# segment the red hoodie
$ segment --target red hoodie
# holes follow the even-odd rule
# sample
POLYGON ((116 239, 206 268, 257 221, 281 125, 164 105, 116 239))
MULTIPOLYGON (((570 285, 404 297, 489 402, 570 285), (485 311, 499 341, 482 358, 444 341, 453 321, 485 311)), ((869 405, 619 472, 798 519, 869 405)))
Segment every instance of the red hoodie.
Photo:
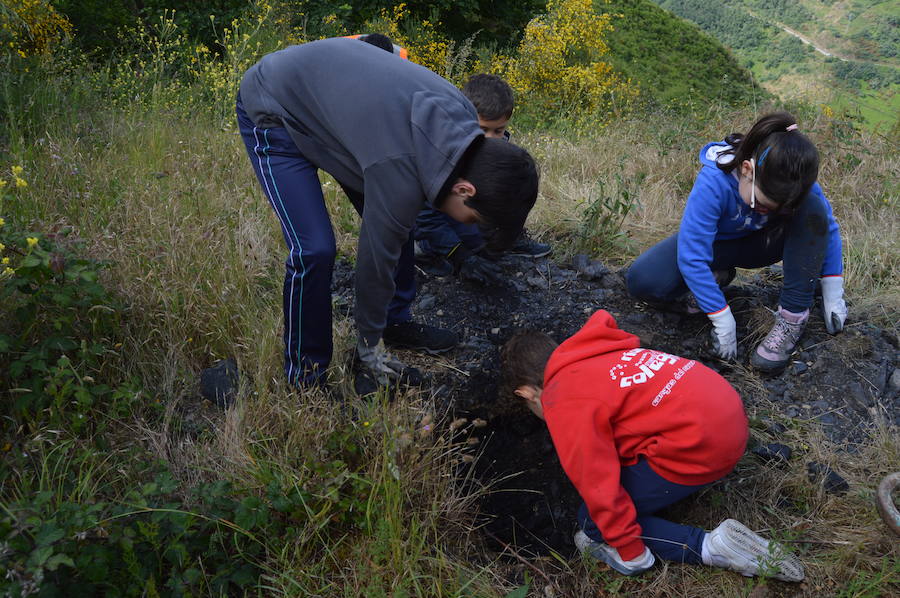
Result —
POLYGON ((699 485, 713 482, 730 472, 743 454, 748 436, 748 425, 740 397, 726 380, 699 362, 639 347, 639 338, 619 329, 609 312, 597 311, 582 329, 555 349, 547 365, 541 399, 544 415, 563 468, 586 503, 591 517, 608 544, 616 548, 624 561, 638 557, 645 550, 633 502, 620 483, 620 467, 635 464, 642 455, 653 470, 668 481, 684 485, 699 485))

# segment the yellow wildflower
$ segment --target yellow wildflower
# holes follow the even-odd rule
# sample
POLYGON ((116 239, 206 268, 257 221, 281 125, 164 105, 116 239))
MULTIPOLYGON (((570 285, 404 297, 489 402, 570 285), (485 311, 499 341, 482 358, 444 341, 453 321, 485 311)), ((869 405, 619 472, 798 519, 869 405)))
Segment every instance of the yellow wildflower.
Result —
POLYGON ((4 265, 5 266, 9 265, 10 261, 10 259, 9 257, 5 257, 0 260, 0 265, 4 265))
POLYGON ((28 246, 29 249, 34 248, 38 243, 38 239, 35 237, 29 237, 26 239, 28 246))
POLYGON ((15 181, 16 187, 19 188, 23 188, 27 186, 27 182, 24 179, 16 177, 15 181))
POLYGON ((5 179, 0 179, 0 189, 1 189, 6 186, 7 182, 5 179))
POLYGON ((15 273, 15 270, 9 267, 8 267, 4 270, 4 274, 9 275, 11 275, 15 273))
POLYGON ((24 170, 22 166, 12 166, 11 170, 13 175, 18 176, 22 174, 24 170))
POLYGON ((0 218, 0 227, 1 227, 5 224, 5 220, 1 217, 0 218))

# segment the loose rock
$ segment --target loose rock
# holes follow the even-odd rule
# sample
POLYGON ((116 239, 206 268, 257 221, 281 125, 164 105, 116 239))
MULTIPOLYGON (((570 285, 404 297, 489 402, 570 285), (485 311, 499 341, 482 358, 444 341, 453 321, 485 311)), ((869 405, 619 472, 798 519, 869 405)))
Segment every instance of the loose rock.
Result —
POLYGON ((782 464, 787 463, 791 456, 792 452, 788 446, 777 443, 771 443, 753 448, 752 453, 760 458, 765 462, 773 462, 777 464, 782 464))
POLYGON ((207 400, 223 409, 228 409, 234 404, 239 385, 239 373, 236 361, 232 357, 218 362, 211 367, 201 371, 200 378, 200 394, 203 399, 207 400))
POLYGON ((849 483, 827 465, 815 462, 811 462, 807 464, 808 476, 811 482, 816 483, 821 483, 826 493, 831 494, 843 494, 849 490, 849 483))

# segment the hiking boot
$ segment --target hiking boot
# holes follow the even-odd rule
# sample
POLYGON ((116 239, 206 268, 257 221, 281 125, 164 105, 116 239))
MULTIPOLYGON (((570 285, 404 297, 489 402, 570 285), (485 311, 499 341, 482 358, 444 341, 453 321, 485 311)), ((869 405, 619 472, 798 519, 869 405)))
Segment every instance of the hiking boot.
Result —
POLYGON ((751 364, 756 368, 765 372, 776 372, 782 370, 788 363, 805 328, 809 313, 808 309, 800 313, 790 312, 779 306, 775 314, 775 324, 767 336, 759 345, 751 357, 751 364))
POLYGON ((552 250, 551 245, 538 242, 531 238, 524 228, 510 249, 505 252, 512 256, 519 256, 533 258, 539 258, 548 255, 552 250))
POLYGON ((431 354, 439 354, 454 348, 458 343, 458 336, 452 331, 411 321, 390 324, 385 327, 382 337, 386 345, 394 347, 421 351, 431 354))
POLYGON ((703 560, 704 564, 735 571, 747 577, 758 576, 771 577, 782 581, 801 582, 805 576, 802 564, 796 556, 786 552, 783 546, 775 542, 771 542, 758 535, 736 520, 726 519, 704 539, 703 560))

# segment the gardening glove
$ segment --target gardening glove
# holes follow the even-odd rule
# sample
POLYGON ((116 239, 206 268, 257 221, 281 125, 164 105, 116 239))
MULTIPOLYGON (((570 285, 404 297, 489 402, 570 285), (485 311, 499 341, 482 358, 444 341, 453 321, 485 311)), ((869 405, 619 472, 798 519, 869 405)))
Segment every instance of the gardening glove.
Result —
POLYGON ((641 555, 634 559, 627 561, 622 560, 616 549, 604 543, 596 543, 591 554, 604 562, 619 573, 629 576, 636 575, 649 569, 655 564, 655 558, 651 551, 646 547, 641 555))
POLYGON ((733 360, 737 357, 736 323, 729 306, 726 305, 725 309, 707 315, 714 326, 711 334, 713 350, 716 355, 721 358, 727 360, 733 360))
POLYGON ((395 357, 385 348, 383 340, 379 340, 378 344, 374 346, 369 346, 361 340, 357 343, 357 354, 360 363, 371 375, 374 380, 380 385, 385 386, 398 379, 408 369, 406 365, 395 357))
POLYGON ((828 276, 820 279, 822 291, 823 305, 823 314, 827 331, 831 334, 836 334, 842 330, 848 311, 846 304, 843 298, 843 276, 828 276))
POLYGON ((461 279, 485 286, 494 285, 500 282, 502 271, 498 265, 458 244, 450 254, 448 258, 454 266, 454 270, 461 279))

